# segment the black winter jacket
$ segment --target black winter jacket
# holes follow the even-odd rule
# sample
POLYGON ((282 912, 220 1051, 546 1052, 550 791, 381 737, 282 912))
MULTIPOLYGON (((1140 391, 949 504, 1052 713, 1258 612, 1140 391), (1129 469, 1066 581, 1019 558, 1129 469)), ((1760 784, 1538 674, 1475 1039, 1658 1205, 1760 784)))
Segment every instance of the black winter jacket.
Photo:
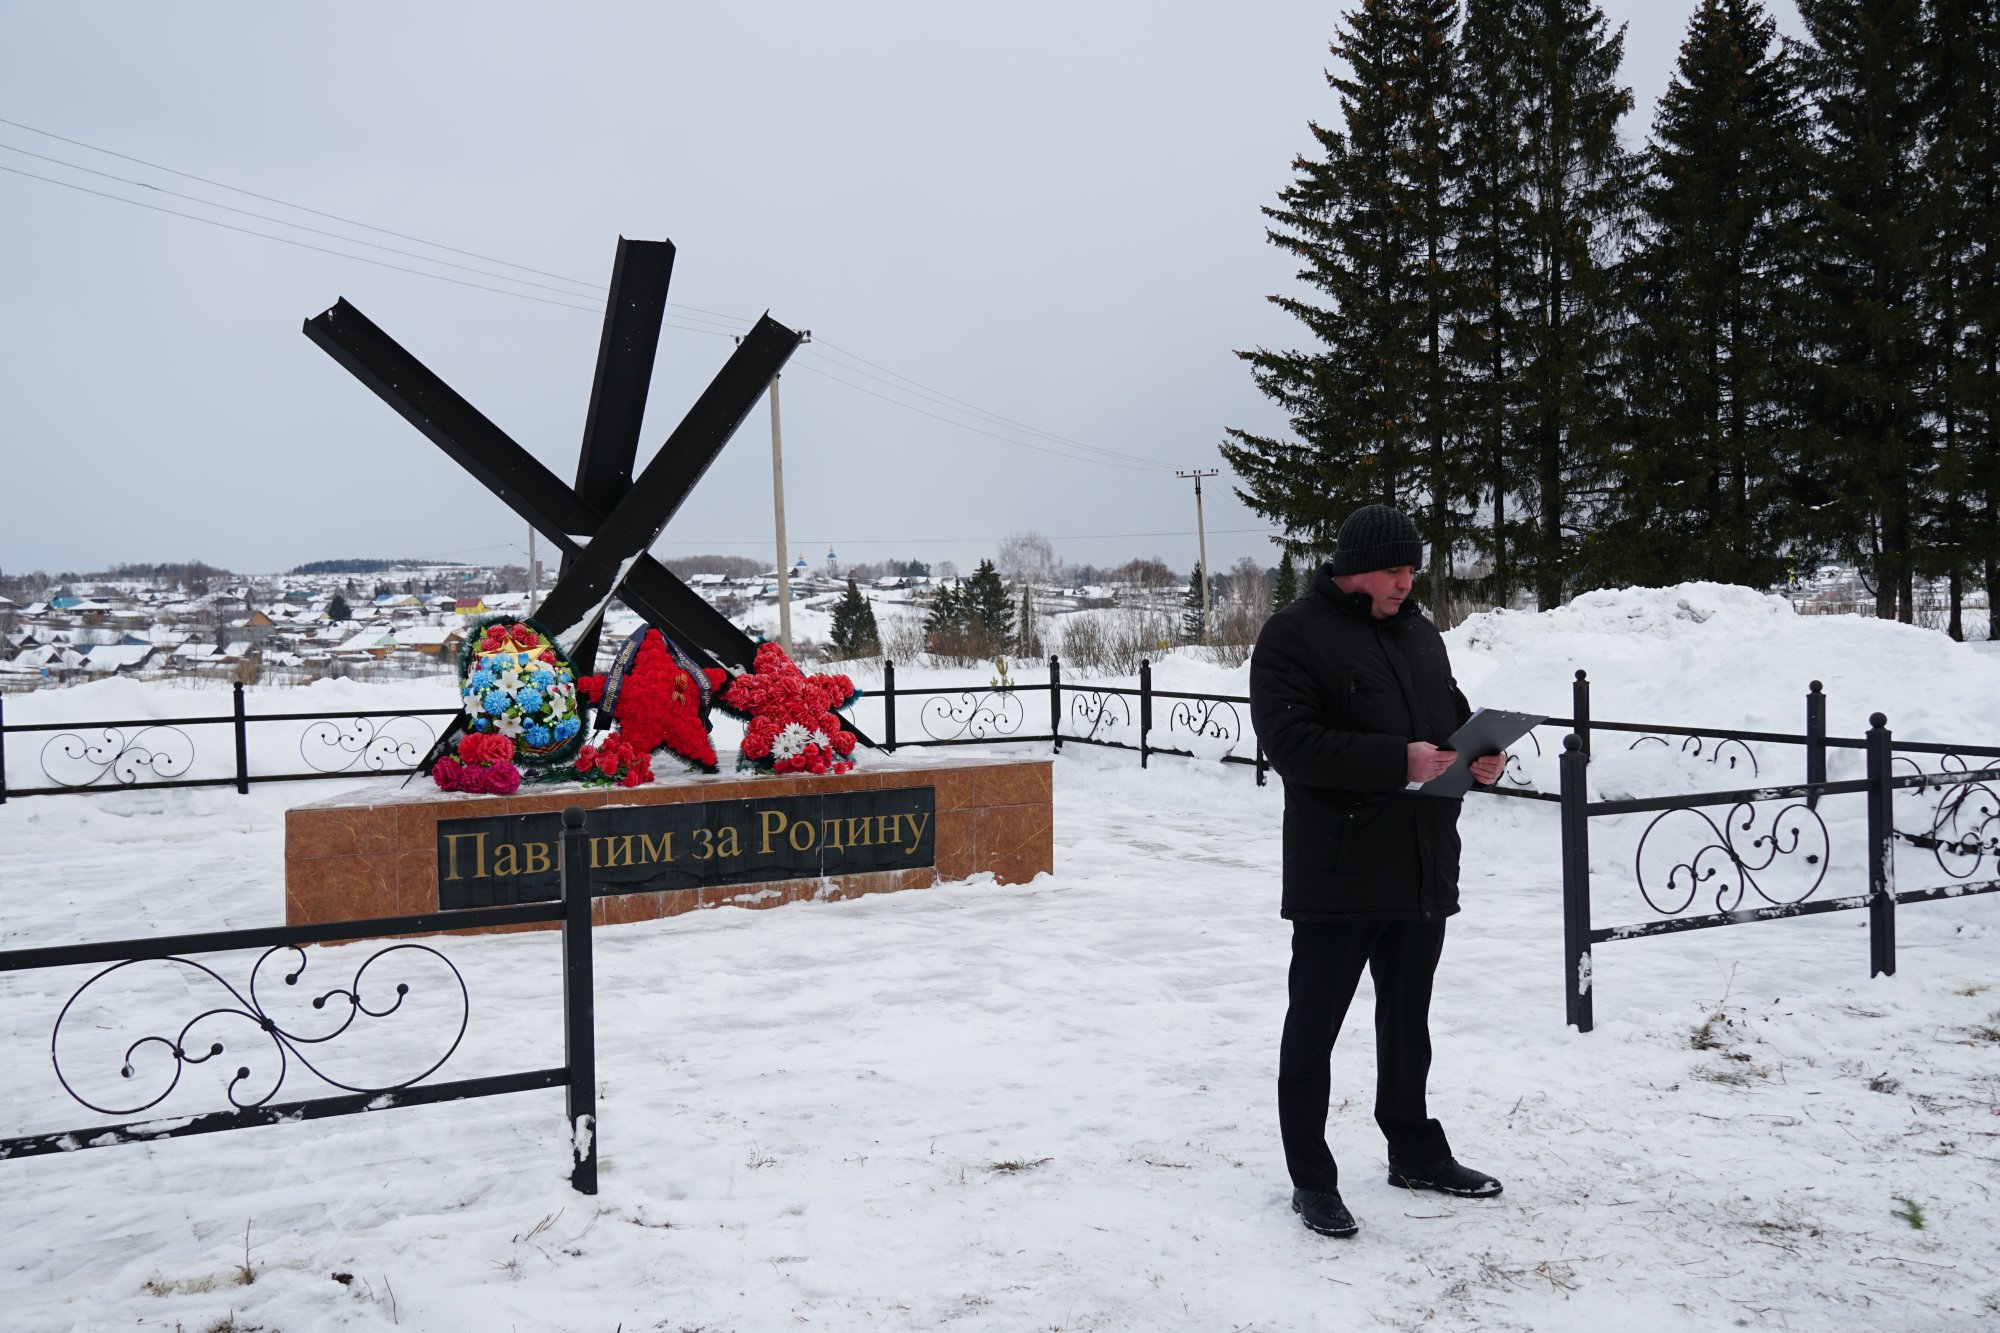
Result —
POLYGON ((1460 801, 1406 793, 1407 744, 1420 740, 1443 746, 1471 711, 1453 679, 1442 635, 1409 599, 1391 619, 1375 620, 1367 593, 1341 593, 1323 566, 1306 596, 1276 613, 1262 629, 1250 663, 1251 713, 1263 750, 1285 784, 1282 915, 1287 919, 1326 922, 1360 919, 1439 920, 1458 911, 1460 801))

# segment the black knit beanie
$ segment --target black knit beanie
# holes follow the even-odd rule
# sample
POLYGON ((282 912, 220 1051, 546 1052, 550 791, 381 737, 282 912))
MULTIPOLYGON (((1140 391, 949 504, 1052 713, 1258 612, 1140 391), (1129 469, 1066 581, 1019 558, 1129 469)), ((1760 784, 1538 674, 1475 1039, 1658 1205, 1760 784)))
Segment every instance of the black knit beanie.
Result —
POLYGON ((1422 566, 1422 543, 1412 519, 1395 508, 1381 504, 1371 504, 1356 511, 1347 518, 1340 529, 1330 566, 1334 575, 1353 575, 1408 565, 1416 570, 1422 566))

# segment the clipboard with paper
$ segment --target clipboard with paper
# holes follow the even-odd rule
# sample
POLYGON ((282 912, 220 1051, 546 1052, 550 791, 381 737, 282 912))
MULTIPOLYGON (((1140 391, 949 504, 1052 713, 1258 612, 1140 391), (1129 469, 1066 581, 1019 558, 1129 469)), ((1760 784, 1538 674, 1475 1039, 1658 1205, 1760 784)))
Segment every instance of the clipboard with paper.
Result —
POLYGON ((1443 748, 1457 752, 1455 763, 1438 777, 1413 789, 1418 794, 1455 798, 1464 796, 1475 783, 1470 769, 1473 759, 1501 753, 1545 720, 1547 716, 1481 708, 1456 730, 1443 748))

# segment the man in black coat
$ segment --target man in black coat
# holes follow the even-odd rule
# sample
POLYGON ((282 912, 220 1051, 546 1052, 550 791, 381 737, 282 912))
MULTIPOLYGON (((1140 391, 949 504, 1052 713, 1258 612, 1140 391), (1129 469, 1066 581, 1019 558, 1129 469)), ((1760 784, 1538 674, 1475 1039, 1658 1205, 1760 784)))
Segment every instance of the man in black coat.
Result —
MULTIPOLYGON (((1413 522, 1391 506, 1369 505, 1350 516, 1340 530, 1335 552, 1306 595, 1274 615, 1261 632, 1250 665, 1251 712, 1265 753, 1285 784, 1282 915, 1294 924, 1289 995, 1278 1068, 1280 1128, 1294 1190, 1293 1207, 1308 1227, 1325 1235, 1351 1235, 1359 1228, 1339 1196, 1336 1164, 1325 1140, 1332 1047, 1365 966, 1375 987, 1378 1076, 1375 1116, 1388 1144, 1389 1184, 1468 1197, 1497 1196, 1500 1182, 1455 1162, 1441 1125, 1426 1110, 1430 996, 1448 917, 1458 910, 1460 800, 1420 795, 1409 789, 1444 773, 1457 756, 1442 747, 1471 710, 1453 680, 1443 638, 1409 595, 1423 549, 1413 522)), ((1489 785, 1500 775, 1504 754, 1473 761, 1474 778, 1489 785)))

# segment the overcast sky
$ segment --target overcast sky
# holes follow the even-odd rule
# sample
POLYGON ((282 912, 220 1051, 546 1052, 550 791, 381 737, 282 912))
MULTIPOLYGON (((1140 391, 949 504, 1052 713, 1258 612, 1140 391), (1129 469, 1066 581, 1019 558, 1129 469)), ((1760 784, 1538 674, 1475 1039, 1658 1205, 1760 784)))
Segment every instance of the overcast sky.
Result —
MULTIPOLYGON (((58 5, 0 0, 0 117, 77 143, 0 123, 0 144, 159 187, 154 191, 4 150, 0 167, 563 305, 416 276, 0 173, 0 570, 56 570, 193 558, 258 573, 348 555, 520 560, 527 527, 299 333, 301 322, 344 295, 565 479, 573 474, 601 324, 601 294, 618 236, 673 239, 679 250, 640 457, 646 460, 730 351, 728 333, 764 311, 820 340, 795 356, 782 387, 789 538, 807 559, 951 558, 967 569, 1009 532, 1039 531, 1071 562, 1158 555, 1182 570, 1195 561, 1193 492, 1173 469, 1217 466, 1225 426, 1283 429, 1232 350, 1296 344, 1298 330, 1264 301, 1292 281, 1257 212, 1286 182, 1311 120, 1336 115, 1323 74, 1340 5, 1303 3, 582 5, 58 5), (80 144, 587 284, 503 267, 175 176, 80 144), (524 286, 202 206, 166 189, 558 289, 524 286), (1019 424, 969 415, 940 394, 1019 424)), ((761 403, 654 549, 773 555, 768 410, 761 403)), ((1609 0, 1612 21, 1629 24, 1625 77, 1639 101, 1637 140, 1669 75, 1693 0, 1609 0)), ((1211 564, 1276 559, 1264 525, 1232 496, 1227 472, 1205 490, 1211 564)))

